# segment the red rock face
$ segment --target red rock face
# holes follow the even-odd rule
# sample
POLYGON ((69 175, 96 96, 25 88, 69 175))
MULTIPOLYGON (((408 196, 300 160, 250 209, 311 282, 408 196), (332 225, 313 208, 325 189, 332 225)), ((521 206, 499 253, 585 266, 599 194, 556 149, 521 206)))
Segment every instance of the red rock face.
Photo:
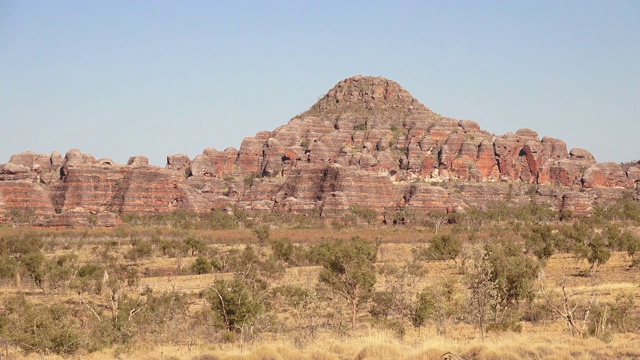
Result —
POLYGON ((534 182, 537 178, 542 166, 544 161, 546 160, 543 155, 543 145, 535 140, 527 140, 525 144, 522 149, 522 153, 526 162, 526 167, 525 171, 521 176, 521 180, 528 182, 534 182))
POLYGON ((567 158, 568 156, 566 144, 564 141, 557 139, 549 137, 544 137, 541 142, 544 148, 543 156, 550 159, 557 160, 561 160, 567 158))
POLYGON ((568 211, 575 215, 588 215, 592 210, 592 204, 589 195, 584 193, 574 191, 566 193, 562 197, 562 205, 560 210, 564 212, 568 211))
POLYGON ((633 181, 628 178, 626 173, 619 164, 610 162, 593 165, 586 170, 582 178, 583 185, 585 188, 604 187, 633 187, 633 181))
POLYGON ((478 159, 476 164, 484 179, 495 180, 499 178, 500 174, 494 150, 494 145, 492 140, 484 139, 480 144, 478 150, 478 159))
POLYGON ((448 191, 444 188, 427 184, 415 184, 408 187, 403 196, 406 208, 415 210, 428 212, 431 211, 440 211, 445 212, 458 206, 462 205, 462 203, 454 199, 452 199, 448 191))
POLYGON ((82 209, 95 214, 104 211, 110 211, 124 213, 142 213, 165 212, 180 208, 193 208, 188 200, 187 192, 185 188, 184 177, 175 172, 153 167, 141 167, 121 166, 113 167, 84 165, 70 168, 59 187, 58 194, 54 199, 54 204, 58 213, 82 209))
POLYGON ((496 201, 531 202, 531 185, 535 189, 535 202, 581 214, 589 212, 594 199, 614 199, 625 189, 633 189, 640 181, 640 166, 622 166, 612 163, 598 164, 590 152, 583 149, 572 149, 569 153, 564 141, 548 137, 539 138, 537 131, 526 129, 497 136, 482 130, 477 122, 444 117, 428 109, 397 83, 383 78, 356 76, 340 82, 306 112, 295 117, 286 124, 272 131, 264 131, 243 140, 238 150, 231 148, 221 151, 211 148, 192 159, 184 155, 168 155, 165 169, 150 166, 145 156, 133 156, 124 166, 107 159, 99 159, 75 149, 67 152, 64 158, 56 151, 50 155, 28 152, 12 156, 8 163, 0 166, 0 222, 11 209, 22 208, 32 209, 40 216, 50 216, 46 223, 57 226, 102 224, 106 226, 118 225, 115 215, 130 212, 142 213, 165 212, 181 209, 204 211, 233 205, 252 210, 304 212, 321 210, 325 217, 339 216, 354 206, 367 207, 381 212, 406 206, 422 211, 443 210, 473 206, 485 207, 496 201), (440 188, 429 183, 447 185, 440 188))
POLYGON ((54 208, 49 197, 49 194, 45 188, 39 184, 35 183, 12 181, 2 181, 0 184, 0 204, 5 211, 16 210, 20 211, 27 210, 32 210, 36 214, 49 216, 55 214, 54 208))
POLYGON ((361 206, 375 210, 381 213, 386 209, 397 207, 398 203, 401 198, 401 193, 399 188, 393 185, 388 176, 384 174, 376 174, 366 173, 354 167, 345 168, 339 165, 334 165, 327 168, 323 175, 321 191, 321 208, 326 216, 338 216, 348 210, 352 206, 361 206))
POLYGON ((521 167, 519 162, 524 143, 523 138, 520 137, 514 134, 506 134, 501 137, 497 137, 494 142, 494 149, 501 179, 508 180, 515 180, 520 178, 521 167))
POLYGON ((208 148, 203 151, 203 154, 196 156, 190 163, 190 171, 192 176, 217 177, 222 177, 232 172, 233 166, 238 154, 237 150, 230 148, 222 152, 218 151, 213 148, 208 148))
POLYGON ((635 187, 637 188, 640 183, 640 166, 631 166, 627 171, 627 176, 629 180, 633 182, 635 187))

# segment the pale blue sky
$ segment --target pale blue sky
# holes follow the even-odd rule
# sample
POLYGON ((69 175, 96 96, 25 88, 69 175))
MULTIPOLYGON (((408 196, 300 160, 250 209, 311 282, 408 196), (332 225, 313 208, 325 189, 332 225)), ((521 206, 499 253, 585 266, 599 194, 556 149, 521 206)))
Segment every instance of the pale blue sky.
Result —
POLYGON ((131 155, 148 155, 153 164, 164 166, 166 155, 180 153, 193 157, 207 148, 239 147, 243 138, 264 130, 273 130, 312 105, 337 82, 354 74, 384 76, 400 83, 420 101, 441 115, 474 120, 491 133, 501 134, 525 127, 566 141, 569 146, 591 150, 599 161, 627 161, 640 158, 640 1, 153 1, 0 1, 0 163, 7 162, 11 154, 31 150, 42 153, 65 152, 72 148, 125 163, 131 155))

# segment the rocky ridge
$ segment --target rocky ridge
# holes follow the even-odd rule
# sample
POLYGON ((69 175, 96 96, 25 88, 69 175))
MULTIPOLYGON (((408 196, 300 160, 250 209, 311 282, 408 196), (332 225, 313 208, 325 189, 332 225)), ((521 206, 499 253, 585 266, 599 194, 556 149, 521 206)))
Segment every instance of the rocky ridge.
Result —
POLYGON ((530 201, 579 214, 588 214, 596 203, 615 200, 627 192, 637 193, 640 180, 640 165, 622 166, 616 163, 597 163, 592 154, 583 149, 568 149, 562 140, 538 135, 534 130, 524 129, 502 135, 494 135, 484 130, 474 121, 448 118, 433 112, 395 82, 381 77, 356 76, 341 81, 311 108, 273 131, 265 131, 244 139, 239 149, 231 148, 221 151, 211 148, 192 159, 185 155, 170 155, 164 168, 150 165, 146 156, 131 157, 125 166, 108 159, 97 159, 74 148, 62 156, 58 151, 49 155, 30 152, 13 155, 7 164, 0 165, 0 221, 10 222, 17 212, 27 210, 34 214, 35 223, 45 226, 114 226, 120 223, 119 214, 168 212, 181 209, 203 212, 234 206, 250 210, 306 213, 319 210, 326 218, 338 216, 354 206, 374 209, 382 216, 405 208, 423 211, 457 211, 470 206, 487 206, 496 201, 526 202, 530 201))

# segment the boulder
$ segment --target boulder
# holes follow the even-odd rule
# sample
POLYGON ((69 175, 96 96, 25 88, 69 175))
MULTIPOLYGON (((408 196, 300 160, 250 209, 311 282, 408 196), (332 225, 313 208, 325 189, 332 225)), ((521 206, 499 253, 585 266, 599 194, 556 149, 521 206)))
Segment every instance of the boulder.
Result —
POLYGON ((588 168, 584 173, 582 180, 583 187, 587 188, 602 187, 632 187, 634 182, 630 180, 620 164, 612 162, 607 162, 605 163, 595 164, 588 168))
POLYGON ((11 163, 4 164, 2 167, 2 172, 5 174, 10 174, 12 175, 24 173, 29 173, 31 170, 31 168, 27 166, 9 162, 11 163))
POLYGON ((527 128, 523 128, 516 131, 516 135, 527 138, 538 140, 538 132, 535 131, 527 128))
POLYGON ((134 167, 138 167, 149 166, 149 159, 145 156, 133 156, 128 159, 127 165, 134 167))
POLYGON ((224 175, 231 174, 238 152, 233 148, 229 148, 224 151, 219 151, 213 148, 209 148, 204 150, 202 154, 196 156, 190 163, 191 175, 195 176, 216 177, 223 177, 224 175))
POLYGON ((592 165, 597 163, 594 156, 588 151, 580 148, 574 148, 570 151, 569 155, 572 160, 575 160, 583 162, 586 164, 592 165))
POLYGON ((168 155, 166 164, 165 169, 170 170, 186 173, 190 167, 191 163, 190 159, 187 155, 181 154, 175 154, 173 155, 168 155))

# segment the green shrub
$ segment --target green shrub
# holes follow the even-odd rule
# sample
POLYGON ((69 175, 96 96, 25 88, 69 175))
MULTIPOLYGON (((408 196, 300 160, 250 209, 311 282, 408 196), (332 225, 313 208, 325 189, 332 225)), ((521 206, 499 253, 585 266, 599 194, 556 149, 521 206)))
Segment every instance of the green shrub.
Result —
POLYGON ((210 261, 204 257, 202 256, 198 256, 192 265, 192 271, 197 274, 206 274, 211 272, 213 268, 210 261))
POLYGON ((454 260, 458 257, 461 252, 462 248, 462 240, 457 237, 453 235, 442 235, 433 237, 431 240, 429 246, 427 250, 431 260, 454 260))
POLYGON ((352 225, 356 225, 359 223, 363 223, 369 225, 374 225, 377 221, 378 213, 373 209, 368 208, 360 206, 350 206, 350 213, 356 218, 352 225))
POLYGON ((173 257, 171 258, 185 256, 189 253, 189 248, 186 242, 176 239, 162 239, 158 241, 158 247, 161 252, 164 256, 173 257))
POLYGON ((252 231, 256 236, 261 244, 262 244, 268 240, 270 236, 270 229, 269 225, 263 224, 264 225, 260 225, 253 228, 252 231))
POLYGON ((247 327, 254 323, 257 317, 265 311, 263 304, 252 290, 248 283, 238 277, 231 280, 216 280, 212 286, 206 290, 205 297, 211 308, 219 317, 227 330, 238 333, 242 331, 247 327))
POLYGON ((357 312, 360 305, 366 302, 371 295, 376 281, 376 273, 374 265, 377 255, 379 243, 365 240, 356 236, 347 241, 340 239, 328 240, 318 245, 312 249, 312 258, 323 267, 319 276, 319 283, 327 287, 329 291, 345 300, 352 310, 351 319, 352 330, 355 330, 357 312))
POLYGON ((73 276, 73 274, 77 267, 76 263, 78 257, 74 254, 69 254, 67 255, 63 255, 47 261, 45 265, 46 279, 49 286, 54 289, 60 288, 66 286, 73 276))
POLYGON ((527 253, 531 253, 540 260, 545 262, 554 254, 558 240, 552 229, 549 225, 538 225, 530 228, 525 234, 525 246, 527 253))
POLYGON ((86 264, 81 266, 78 270, 75 278, 71 285, 72 287, 80 292, 92 292, 98 294, 102 293, 102 284, 104 273, 104 269, 102 266, 94 264, 86 264))
POLYGON ((197 254, 203 254, 206 250, 207 247, 203 241, 192 237, 188 237, 184 242, 186 247, 190 250, 191 254, 191 256, 195 256, 197 254))
POLYGON ((40 304, 36 305, 27 301, 24 296, 15 296, 7 299, 4 304, 5 311, 0 314, 0 333, 2 337, 9 340, 27 352, 36 352, 42 354, 56 354, 63 355, 73 353, 82 346, 83 334, 80 320, 71 314, 68 308, 61 305, 48 306, 40 304))
POLYGON ((141 259, 149 258, 153 253, 153 247, 151 241, 139 239, 134 239, 130 241, 132 247, 125 255, 125 259, 133 261, 137 261, 141 259))

